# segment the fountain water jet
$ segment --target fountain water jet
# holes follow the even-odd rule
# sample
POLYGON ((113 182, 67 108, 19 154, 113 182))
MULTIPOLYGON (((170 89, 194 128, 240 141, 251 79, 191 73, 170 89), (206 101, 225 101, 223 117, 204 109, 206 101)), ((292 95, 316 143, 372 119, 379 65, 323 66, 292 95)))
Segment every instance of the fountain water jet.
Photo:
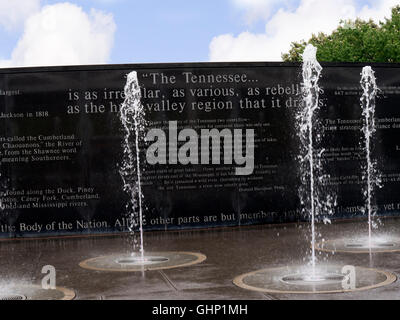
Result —
MULTIPOLYGON (((299 128, 298 135, 300 139, 300 176, 302 184, 300 190, 299 195, 304 215, 310 216, 311 224, 311 269, 296 275, 296 283, 311 284, 326 283, 326 281, 342 281, 343 277, 321 271, 320 268, 316 269, 316 253, 315 255, 316 233, 315 224, 318 216, 323 213, 328 214, 332 213, 332 206, 335 202, 335 197, 325 190, 321 193, 323 181, 329 176, 323 176, 322 163, 322 159, 323 149, 317 152, 316 144, 322 139, 321 133, 316 134, 319 123, 317 112, 321 106, 319 95, 321 90, 318 83, 322 71, 322 67, 317 60, 316 55, 318 49, 310 44, 305 47, 303 55, 302 76, 303 80, 302 85, 302 92, 303 102, 296 115, 297 123, 299 128)), ((285 282, 286 277, 290 279, 294 277, 290 276, 284 276, 281 280, 285 282)))
POLYGON ((316 254, 316 234, 315 223, 319 220, 328 221, 327 215, 332 214, 336 201, 336 196, 325 181, 329 179, 329 175, 325 174, 322 161, 323 149, 318 150, 322 137, 320 130, 320 123, 317 112, 322 104, 319 98, 320 90, 318 83, 322 69, 316 58, 316 48, 308 44, 303 55, 303 65, 302 69, 303 83, 302 88, 303 102, 296 116, 300 141, 300 175, 301 183, 299 195, 303 213, 311 218, 311 261, 307 266, 297 265, 274 268, 270 268, 259 270, 238 276, 234 279, 234 283, 238 286, 246 289, 263 292, 278 293, 331 293, 366 290, 392 283, 396 278, 393 274, 373 269, 368 269, 352 266, 342 266, 317 263, 316 254))
POLYGON ((124 89, 125 95, 125 99, 120 110, 120 118, 125 131, 123 147, 124 147, 124 160, 120 172, 124 185, 124 191, 128 192, 130 196, 130 200, 127 205, 127 209, 130 215, 128 229, 133 234, 137 224, 137 220, 134 213, 138 211, 140 239, 140 253, 142 261, 145 261, 144 255, 143 232, 143 217, 141 179, 140 150, 139 141, 143 131, 145 122, 144 119, 144 110, 141 101, 141 92, 136 71, 133 71, 127 75, 127 81, 124 89), (131 138, 134 134, 134 151, 131 145, 131 138))
POLYGON ((119 171, 123 181, 123 189, 130 197, 126 207, 129 216, 128 223, 128 229, 134 240, 134 249, 137 242, 135 236, 136 229, 138 226, 140 235, 139 246, 140 256, 135 256, 134 251, 130 254, 115 254, 88 259, 81 262, 80 266, 86 269, 102 271, 128 272, 167 269, 187 266, 200 263, 207 258, 201 253, 185 252, 145 252, 144 247, 144 234, 143 229, 144 223, 142 186, 141 182, 142 174, 140 141, 144 136, 146 122, 144 116, 144 108, 141 102, 142 97, 137 72, 132 70, 127 76, 127 80, 124 89, 125 95, 125 99, 120 108, 120 119, 124 128, 123 151, 123 160, 119 171))
MULTIPOLYGON (((318 217, 325 215, 324 222, 329 221, 326 215, 333 214, 333 207, 336 203, 336 198, 334 194, 324 186, 324 180, 329 179, 328 175, 324 174, 322 162, 323 149, 318 150, 318 145, 323 137, 320 131, 320 121, 317 113, 321 105, 321 101, 319 97, 321 91, 318 82, 321 75, 322 69, 316 58, 317 49, 313 46, 309 44, 305 49, 303 55, 302 76, 303 80, 302 85, 302 94, 303 102, 296 115, 298 129, 298 135, 300 142, 300 178, 302 183, 299 190, 299 196, 302 207, 303 214, 310 217, 311 225, 311 274, 315 276, 315 280, 322 279, 321 275, 316 275, 316 256, 315 252, 316 236, 316 231, 315 224, 318 217)), ((304 278, 309 278, 309 275, 305 275, 304 278)))
MULTIPOLYGON (((298 116, 298 120, 300 121, 300 137, 306 148, 306 154, 302 157, 301 161, 308 163, 309 185, 308 194, 310 198, 309 203, 309 211, 311 216, 312 252, 311 262, 314 274, 316 261, 315 252, 315 221, 316 211, 315 201, 319 199, 315 199, 315 186, 314 169, 315 165, 314 154, 313 131, 313 125, 315 112, 319 107, 319 94, 320 90, 318 84, 318 80, 321 74, 322 68, 316 58, 316 48, 309 44, 305 49, 303 56, 302 76, 303 76, 303 108, 298 116)), ((306 180, 303 173, 302 181, 306 180)), ((304 199, 301 200, 304 204, 304 199)))
POLYGON ((372 218, 376 213, 376 209, 373 208, 372 203, 375 192, 375 187, 380 187, 380 177, 376 167, 376 161, 373 160, 371 154, 371 141, 376 130, 375 121, 375 100, 378 89, 374 72, 370 66, 366 66, 362 70, 360 83, 363 90, 362 96, 360 100, 361 102, 363 121, 363 126, 362 130, 364 137, 364 144, 363 148, 365 152, 366 160, 366 167, 362 177, 365 184, 365 188, 364 193, 366 210, 368 215, 368 239, 369 247, 372 247, 372 218))
POLYGON ((360 82, 362 90, 362 95, 360 99, 360 104, 362 111, 362 119, 363 123, 361 131, 362 133, 361 147, 365 155, 365 164, 363 167, 362 180, 364 183, 363 191, 364 203, 363 213, 368 215, 368 236, 351 237, 350 239, 338 239, 326 241, 316 244, 316 249, 321 251, 334 252, 367 253, 378 252, 393 252, 400 251, 400 241, 397 237, 385 236, 382 235, 378 236, 373 235, 372 230, 374 225, 373 218, 376 214, 377 208, 374 204, 376 188, 382 186, 380 174, 377 168, 377 162, 372 155, 373 143, 376 131, 375 118, 376 97, 379 91, 377 84, 374 70, 370 66, 366 66, 362 69, 360 82))

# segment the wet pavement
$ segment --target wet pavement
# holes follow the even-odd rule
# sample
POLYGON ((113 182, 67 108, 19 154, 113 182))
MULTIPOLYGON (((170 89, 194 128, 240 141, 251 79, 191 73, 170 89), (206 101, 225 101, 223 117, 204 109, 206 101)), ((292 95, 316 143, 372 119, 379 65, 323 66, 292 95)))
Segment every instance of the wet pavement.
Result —
MULTIPOLYGON (((40 285, 45 274, 41 273, 43 265, 55 266, 57 286, 73 289, 76 295, 75 299, 95 300, 102 299, 135 299, 162 300, 166 299, 195 300, 202 299, 215 300, 325 299, 400 299, 400 281, 381 287, 364 291, 326 294, 290 294, 261 292, 244 289, 235 285, 232 280, 240 275, 262 269, 299 265, 306 265, 310 260, 310 237, 308 223, 300 224, 272 225, 185 231, 146 232, 144 241, 145 251, 166 252, 176 251, 201 253, 206 256, 206 260, 198 264, 168 269, 132 272, 119 272, 88 270, 78 266, 82 261, 100 256, 126 254, 129 250, 128 234, 113 236, 98 236, 52 239, 8 240, 0 242, 2 285, 0 282, 0 295, 5 283, 29 283, 40 285)), ((326 264, 372 268, 390 272, 396 276, 400 276, 400 252, 368 253, 331 252, 317 251, 318 263, 326 264)), ((317 225, 318 241, 346 238, 355 238, 364 236, 368 229, 366 220, 334 222, 330 225, 317 225)), ((400 219, 384 219, 374 235, 400 236, 400 219)))

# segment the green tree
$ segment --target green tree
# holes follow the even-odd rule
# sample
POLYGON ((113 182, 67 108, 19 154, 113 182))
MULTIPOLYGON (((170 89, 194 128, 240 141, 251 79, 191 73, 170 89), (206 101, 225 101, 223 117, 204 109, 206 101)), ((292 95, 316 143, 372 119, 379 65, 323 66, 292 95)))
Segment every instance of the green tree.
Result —
POLYGON ((307 41, 293 42, 288 53, 282 54, 283 61, 290 62, 302 61, 302 54, 306 45, 311 44, 318 48, 317 57, 318 61, 335 62, 400 62, 400 6, 397 6, 392 9, 392 15, 390 19, 385 18, 384 22, 375 23, 371 20, 365 21, 359 19, 355 20, 341 21, 337 29, 329 35, 322 33, 315 34, 307 41))

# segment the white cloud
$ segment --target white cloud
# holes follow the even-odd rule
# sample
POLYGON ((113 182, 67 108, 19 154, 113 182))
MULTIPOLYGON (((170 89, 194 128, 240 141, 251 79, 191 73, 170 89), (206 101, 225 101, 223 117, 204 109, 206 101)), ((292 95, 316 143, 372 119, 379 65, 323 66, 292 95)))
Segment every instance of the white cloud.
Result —
POLYGON ((92 9, 88 15, 82 8, 70 3, 61 3, 53 5, 45 6, 37 13, 33 15, 26 21, 24 32, 17 45, 13 51, 10 60, 0 61, 0 65, 5 66, 32 66, 84 64, 90 64, 107 63, 113 43, 114 34, 116 27, 112 15, 108 14, 92 9))
POLYGON ((31 15, 36 12, 40 9, 40 0, 0 0, 0 26, 4 27, 6 30, 10 31, 19 27, 23 25, 24 21, 31 15))
POLYGON ((395 7, 395 6, 400 4, 399 0, 381 0, 379 1, 374 1, 373 5, 371 7, 366 5, 362 9, 359 15, 358 16, 363 19, 367 19, 372 18, 375 22, 384 21, 384 18, 390 18, 391 14, 391 8, 395 7))
POLYGON ((115 4, 119 2, 123 1, 125 0, 90 0, 95 3, 97 2, 98 3, 105 4, 109 5, 107 4, 115 4))
POLYGON ((390 8, 397 4, 399 1, 391 0, 385 0, 375 1, 374 5, 370 7, 366 6, 357 11, 354 0, 301 0, 297 9, 293 10, 281 8, 266 22, 265 33, 255 34, 248 32, 244 32, 236 36, 229 34, 220 35, 212 39, 209 48, 209 57, 211 61, 281 61, 281 53, 289 51, 291 42, 309 39, 313 33, 323 32, 328 33, 332 32, 338 25, 341 19, 354 19, 358 17, 366 19, 372 18, 376 21, 382 20, 384 16, 390 17, 390 8))
POLYGON ((0 68, 3 68, 12 67, 12 64, 10 60, 2 59, 0 59, 0 68))
POLYGON ((272 56, 271 51, 275 46, 274 43, 274 39, 270 39, 264 34, 254 34, 247 32, 243 32, 236 37, 231 34, 226 34, 216 37, 211 41, 209 49, 210 49, 210 61, 259 61, 272 60, 270 59, 266 59, 267 56, 272 56))
POLYGON ((271 14, 273 7, 279 4, 284 3, 288 1, 270 0, 231 0, 236 7, 240 9, 245 11, 245 16, 246 22, 250 24, 250 23, 254 22, 259 19, 264 19, 268 18, 271 14))

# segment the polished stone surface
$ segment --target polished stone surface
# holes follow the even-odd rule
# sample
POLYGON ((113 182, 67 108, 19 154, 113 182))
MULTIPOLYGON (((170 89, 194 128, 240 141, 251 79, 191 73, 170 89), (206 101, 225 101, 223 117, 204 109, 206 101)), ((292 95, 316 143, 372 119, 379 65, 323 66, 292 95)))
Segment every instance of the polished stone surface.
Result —
MULTIPOLYGON (((233 283, 233 279, 240 275, 262 269, 299 265, 306 265, 310 259, 309 224, 272 225, 189 231, 145 232, 145 250, 157 252, 174 251, 203 253, 207 259, 199 264, 166 270, 154 270, 142 272, 119 272, 97 271, 84 269, 79 266, 80 261, 101 256, 113 255, 117 252, 129 252, 129 243, 127 235, 54 239, 26 240, 9 240, 0 242, 0 270, 4 283, 24 282, 39 285, 45 275, 41 273, 43 265, 53 265, 57 273, 57 286, 73 289, 76 294, 76 299, 150 299, 154 300, 173 299, 220 299, 225 300, 258 299, 400 299, 400 281, 381 287, 365 291, 327 294, 287 294, 259 292, 238 287, 233 283)), ((319 251, 317 256, 320 263, 343 266, 347 265, 392 272, 397 277, 400 273, 400 252, 357 254, 346 252, 335 253, 319 251)), ((356 221, 337 221, 330 225, 317 225, 318 241, 333 239, 363 237, 369 229, 365 220, 356 221)), ((374 235, 396 236, 400 234, 400 219, 384 219, 374 235)))

